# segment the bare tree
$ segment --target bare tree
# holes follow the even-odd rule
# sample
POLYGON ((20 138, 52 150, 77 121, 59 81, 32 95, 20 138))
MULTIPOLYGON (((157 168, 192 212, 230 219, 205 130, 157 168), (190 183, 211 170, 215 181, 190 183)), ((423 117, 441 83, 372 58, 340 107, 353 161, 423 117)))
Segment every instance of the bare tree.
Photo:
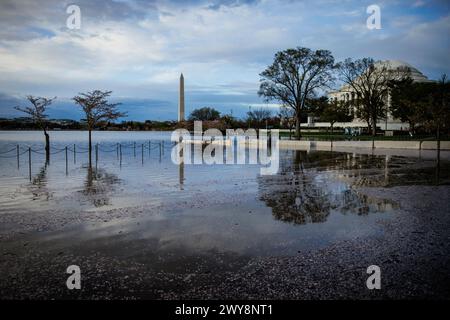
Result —
POLYGON ((326 50, 319 50, 313 51, 308 48, 299 47, 295 49, 289 49, 276 53, 273 64, 261 73, 259 95, 265 97, 266 101, 276 100, 290 107, 294 110, 296 118, 296 138, 300 140, 300 127, 301 117, 307 104, 307 100, 315 95, 316 91, 328 87, 333 82, 334 78, 332 71, 335 67, 334 59, 330 51, 326 50))
POLYGON ((295 125, 295 114, 294 110, 290 107, 283 104, 280 108, 279 112, 279 116, 283 125, 287 125, 287 126, 289 130, 289 139, 291 139, 291 135, 292 131, 295 125))
POLYGON ((47 120, 48 116, 46 113, 47 107, 52 104, 56 97, 52 98, 53 99, 42 97, 37 97, 29 94, 26 98, 31 103, 32 107, 24 107, 16 106, 15 109, 28 114, 30 119, 39 127, 39 129, 43 130, 45 138, 45 143, 46 159, 48 163, 50 154, 50 139, 49 135, 47 131, 47 124, 48 126, 47 120))
POLYGON ((86 116, 86 122, 89 133, 89 162, 91 165, 92 143, 92 130, 101 122, 113 120, 126 116, 126 113, 118 112, 117 107, 121 103, 109 103, 107 98, 111 95, 112 91, 107 91, 95 90, 90 92, 85 93, 81 93, 73 98, 76 104, 81 106, 86 116))
POLYGON ((406 68, 401 67, 397 68, 393 68, 388 62, 375 61, 371 58, 366 58, 355 60, 349 58, 339 64, 340 73, 342 80, 346 85, 349 91, 355 95, 353 102, 357 110, 357 116, 363 119, 367 122, 369 130, 375 137, 377 121, 387 116, 387 102, 389 91, 389 85, 391 81, 399 81, 409 77, 410 71, 406 68))
POLYGON ((251 107, 247 113, 247 123, 250 125, 257 126, 255 127, 260 128, 263 126, 263 122, 267 120, 271 117, 272 113, 270 110, 263 108, 251 109, 251 107))

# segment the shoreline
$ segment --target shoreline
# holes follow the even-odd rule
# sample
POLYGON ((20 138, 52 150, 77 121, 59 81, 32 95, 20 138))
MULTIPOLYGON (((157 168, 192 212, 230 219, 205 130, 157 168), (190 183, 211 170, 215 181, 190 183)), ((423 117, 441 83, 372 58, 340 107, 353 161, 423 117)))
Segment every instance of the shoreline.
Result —
MULTIPOLYGON (((437 140, 385 140, 381 139, 367 140, 303 140, 279 139, 278 144, 280 149, 304 150, 337 151, 341 151, 348 152, 351 148, 359 150, 363 149, 372 150, 396 150, 427 151, 432 150, 437 151, 437 140)), ((93 130, 93 133, 128 133, 132 134, 139 133, 143 135, 153 133, 170 134, 173 130, 113 130, 93 130)), ((440 143, 441 158, 445 158, 448 151, 450 151, 450 141, 445 140, 441 140, 440 143)), ((79 132, 81 134, 87 134, 88 130, 50 130, 49 133, 79 132)), ((40 130, 0 130, 0 132, 9 133, 16 131, 21 133, 28 132, 35 132, 40 130)), ((192 143, 198 143, 198 141, 185 141, 192 143)), ((203 143, 210 139, 202 140, 203 143)), ((223 141, 228 144, 228 140, 223 141)), ((250 142, 246 141, 247 145, 250 142)))

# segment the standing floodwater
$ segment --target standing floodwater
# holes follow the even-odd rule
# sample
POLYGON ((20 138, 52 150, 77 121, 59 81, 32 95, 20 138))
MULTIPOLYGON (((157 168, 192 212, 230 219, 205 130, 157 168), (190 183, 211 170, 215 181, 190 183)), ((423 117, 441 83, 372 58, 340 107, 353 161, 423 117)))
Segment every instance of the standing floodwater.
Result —
MULTIPOLYGON (((299 254, 327 248, 341 242, 386 236, 385 225, 397 220, 403 208, 401 202, 378 193, 367 192, 367 188, 382 189, 419 185, 435 185, 435 160, 428 155, 374 154, 362 151, 354 153, 306 150, 280 150, 280 169, 276 175, 261 176, 259 165, 182 165, 173 164, 170 155, 172 144, 169 133, 151 132, 94 132, 93 166, 88 164, 86 132, 52 132, 52 154, 49 164, 41 151, 42 143, 34 132, 0 132, 0 153, 19 146, 20 156, 18 164, 13 152, 0 161, 0 204, 2 269, 17 264, 34 274, 58 268, 73 260, 90 269, 95 260, 119 268, 124 276, 131 277, 142 267, 153 280, 151 297, 163 296, 174 288, 166 282, 175 278, 189 279, 200 277, 199 283, 206 284, 211 276, 238 270, 254 259, 276 257, 295 257, 299 254), (31 180, 27 149, 31 147, 31 180)), ((2 271, 2 290, 12 296, 21 296, 21 286, 32 286, 2 271)), ((448 183, 448 159, 441 160, 440 184, 448 183)), ((96 275, 105 281, 108 274, 96 275)), ((48 292, 59 292, 54 288, 48 292)), ((111 294, 102 290, 100 294, 111 294)))

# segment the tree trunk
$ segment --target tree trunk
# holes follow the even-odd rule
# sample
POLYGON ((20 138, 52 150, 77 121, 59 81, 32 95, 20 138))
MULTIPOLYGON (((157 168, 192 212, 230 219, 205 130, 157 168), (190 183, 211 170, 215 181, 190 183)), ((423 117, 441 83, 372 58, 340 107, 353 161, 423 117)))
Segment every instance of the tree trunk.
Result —
POLYGON ((46 161, 47 165, 50 161, 50 139, 49 135, 46 130, 45 128, 44 130, 45 140, 45 145, 46 161))
POLYGON ((410 122, 410 129, 411 135, 413 135, 414 137, 415 133, 415 124, 414 122, 410 122))
POLYGON ((92 138, 92 131, 93 130, 89 129, 89 140, 88 144, 89 156, 89 165, 91 168, 92 164, 92 141, 91 136, 92 138))
POLYGON ((300 140, 301 136, 301 132, 300 125, 301 121, 299 113, 296 117, 295 134, 295 138, 298 140, 300 140))
POLYGON ((372 136, 375 137, 376 135, 376 130, 377 128, 376 123, 376 119, 377 121, 376 117, 372 117, 372 136))
POLYGON ((331 123, 330 133, 331 135, 331 140, 330 138, 331 142, 331 148, 333 148, 333 127, 334 123, 331 123))
POLYGON ((376 122, 376 117, 374 116, 371 117, 372 126, 371 130, 372 142, 372 156, 373 154, 373 149, 375 148, 375 144, 376 130, 377 129, 376 122))
POLYGON ((438 122, 436 135, 437 141, 437 159, 439 163, 440 160, 440 125, 438 122))
POLYGON ((436 184, 439 184, 440 172, 440 123, 438 123, 437 128, 436 136, 437 140, 437 149, 436 174, 436 184))
POLYGON ((370 119, 366 119, 367 124, 368 128, 368 131, 369 133, 372 132, 372 127, 370 119))

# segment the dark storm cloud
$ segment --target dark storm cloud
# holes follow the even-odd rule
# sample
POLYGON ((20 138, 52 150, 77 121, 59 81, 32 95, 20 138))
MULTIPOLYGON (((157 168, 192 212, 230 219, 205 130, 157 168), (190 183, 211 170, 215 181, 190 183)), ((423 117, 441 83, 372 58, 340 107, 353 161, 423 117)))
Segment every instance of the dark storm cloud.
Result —
POLYGON ((72 1, 66 0, 62 1, 58 0, 23 0, 19 1, 13 0, 2 0, 0 3, 0 40, 15 40, 24 41, 45 36, 54 32, 65 28, 67 17, 69 16, 66 12, 67 7, 72 4, 78 5, 81 9, 82 17, 83 21, 94 23, 99 23, 102 21, 118 21, 129 20, 131 21, 150 17, 153 11, 156 11, 155 1, 141 1, 125 2, 106 0, 82 0, 72 1), (44 30, 44 32, 36 32, 37 29, 44 30))

